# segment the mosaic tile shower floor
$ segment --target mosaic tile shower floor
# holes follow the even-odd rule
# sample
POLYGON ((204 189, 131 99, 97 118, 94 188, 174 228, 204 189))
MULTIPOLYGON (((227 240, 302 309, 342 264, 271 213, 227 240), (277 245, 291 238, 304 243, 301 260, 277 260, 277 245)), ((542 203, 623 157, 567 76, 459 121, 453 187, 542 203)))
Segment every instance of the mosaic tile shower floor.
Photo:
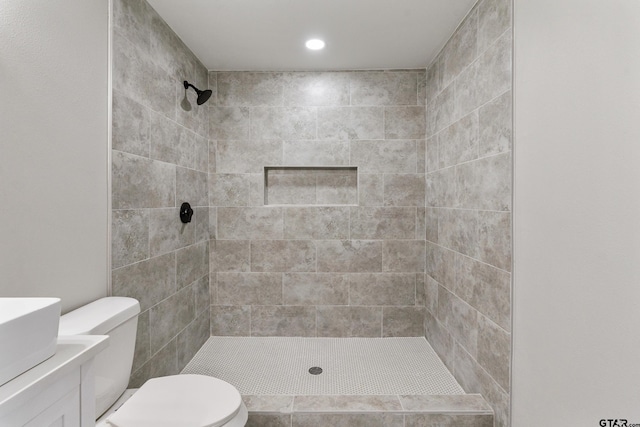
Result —
POLYGON ((424 338, 308 338, 286 337, 211 337, 183 370, 182 374, 201 374, 214 376, 232 384, 244 395, 458 395, 466 394, 424 338), (308 370, 313 367, 320 367, 324 371, 318 375, 311 375, 308 370))

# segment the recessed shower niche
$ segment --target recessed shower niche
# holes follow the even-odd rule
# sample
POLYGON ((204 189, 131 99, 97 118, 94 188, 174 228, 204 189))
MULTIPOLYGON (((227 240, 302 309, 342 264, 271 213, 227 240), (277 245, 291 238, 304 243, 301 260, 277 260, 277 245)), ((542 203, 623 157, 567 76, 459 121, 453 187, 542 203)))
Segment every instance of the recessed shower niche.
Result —
POLYGON ((358 184, 357 167, 323 166, 264 166, 264 173, 265 205, 357 205, 358 197, 358 184))

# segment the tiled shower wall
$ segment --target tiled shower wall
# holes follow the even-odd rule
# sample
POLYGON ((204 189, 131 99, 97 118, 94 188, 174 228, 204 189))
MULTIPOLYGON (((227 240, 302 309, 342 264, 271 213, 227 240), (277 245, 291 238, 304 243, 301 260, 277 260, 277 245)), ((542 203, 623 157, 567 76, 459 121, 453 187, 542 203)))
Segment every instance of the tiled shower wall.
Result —
POLYGON ((207 88, 207 70, 144 0, 114 0, 113 35, 112 240, 112 288, 114 296, 129 296, 138 299, 141 305, 131 387, 139 386, 148 378, 178 373, 209 336, 210 317, 209 298, 209 217, 207 181, 208 177, 208 117, 206 107, 197 107, 192 89, 189 94, 191 110, 185 111, 183 80, 188 80, 200 88, 207 88), (181 202, 189 202, 195 209, 193 221, 185 226, 181 223, 178 213, 181 202))
POLYGON ((509 421, 511 328, 511 296, 512 105, 512 59, 511 0, 482 0, 471 11, 427 71, 426 241, 427 264, 426 295, 426 337, 467 392, 481 393, 492 406, 496 415, 496 426, 507 426, 509 421))
POLYGON ((419 336, 424 335, 425 210, 424 139, 425 135, 424 70, 382 72, 209 72, 209 86, 215 91, 209 106, 210 140, 210 166, 209 193, 212 223, 216 223, 215 237, 210 246, 212 335, 248 336, 313 336, 346 337, 419 336), (264 166, 296 166, 300 167, 269 178, 267 191, 277 197, 277 204, 265 204, 264 166), (357 166, 357 181, 342 170, 314 170, 311 166, 357 166))

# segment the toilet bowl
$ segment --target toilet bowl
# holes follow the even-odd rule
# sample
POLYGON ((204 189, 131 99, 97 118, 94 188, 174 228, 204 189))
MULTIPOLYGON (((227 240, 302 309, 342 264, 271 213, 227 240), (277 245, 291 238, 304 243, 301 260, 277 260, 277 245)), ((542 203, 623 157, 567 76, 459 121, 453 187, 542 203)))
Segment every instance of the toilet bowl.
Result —
MULTIPOLYGON (((121 406, 107 416, 105 425, 116 427, 243 427, 248 419, 248 412, 237 389, 230 384, 213 377, 201 375, 172 375, 149 380, 121 406)), ((95 371, 96 419, 106 412, 126 390, 132 366, 138 315, 140 311, 139 303, 135 299, 123 297, 109 297, 100 299, 61 316, 59 335, 110 335, 110 346, 97 356, 94 362, 95 371)))

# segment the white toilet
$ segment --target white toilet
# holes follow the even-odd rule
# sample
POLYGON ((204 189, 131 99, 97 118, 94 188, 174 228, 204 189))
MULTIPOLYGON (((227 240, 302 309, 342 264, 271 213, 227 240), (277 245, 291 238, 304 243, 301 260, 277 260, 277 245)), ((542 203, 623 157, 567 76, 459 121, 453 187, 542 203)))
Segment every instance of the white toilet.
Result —
MULTIPOLYGON (((216 378, 200 375, 173 375, 149 380, 121 406, 106 418, 106 425, 116 427, 177 427, 244 427, 248 418, 248 412, 237 389, 230 384, 216 378)), ((95 358, 96 419, 108 410, 125 391, 131 372, 137 327, 137 317, 141 309, 137 300, 124 297, 106 297, 88 304, 61 317, 58 335, 110 335, 109 347, 95 358)))

